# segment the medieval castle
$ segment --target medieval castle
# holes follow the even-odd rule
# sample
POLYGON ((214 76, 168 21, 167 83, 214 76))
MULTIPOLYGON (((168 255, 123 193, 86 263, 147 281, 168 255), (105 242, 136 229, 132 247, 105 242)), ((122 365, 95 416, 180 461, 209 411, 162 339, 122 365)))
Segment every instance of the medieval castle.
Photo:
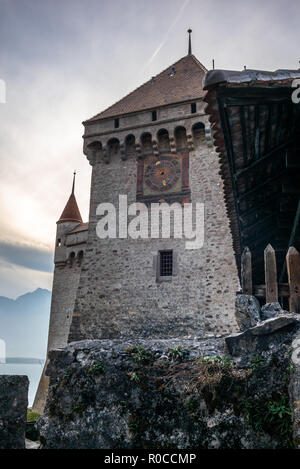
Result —
MULTIPOLYGON (((231 333, 237 330, 234 305, 238 282, 237 268, 232 245, 232 239, 223 196, 223 183, 221 178, 218 157, 211 143, 210 124, 204 109, 202 81, 207 69, 193 56, 190 43, 188 54, 118 102, 85 122, 84 143, 83 151, 92 167, 89 223, 83 223, 74 193, 74 182, 71 195, 57 223, 51 313, 48 343, 48 350, 63 347, 69 342, 84 339, 144 338, 197 337, 231 333), (187 251, 184 239, 130 239, 99 239, 95 228, 99 219, 95 211, 101 202, 110 202, 117 206, 120 194, 127 195, 128 202, 170 202, 202 202, 205 207, 205 237, 203 249, 187 251)), ((33 408, 42 412, 48 385, 48 379, 43 373, 33 408)))

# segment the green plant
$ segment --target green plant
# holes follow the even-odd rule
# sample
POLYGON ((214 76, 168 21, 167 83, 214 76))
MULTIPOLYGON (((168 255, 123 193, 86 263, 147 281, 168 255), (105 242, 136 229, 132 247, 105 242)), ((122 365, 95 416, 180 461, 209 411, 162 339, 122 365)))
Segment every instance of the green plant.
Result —
POLYGON ((69 370, 65 370, 64 373, 63 377, 60 384, 62 385, 60 386, 64 386, 69 383, 69 382, 71 375, 71 371, 69 370))
POLYGON ((271 435, 276 435, 281 437, 283 447, 293 447, 292 428, 292 413, 287 400, 283 395, 276 400, 275 398, 271 400, 264 397, 259 399, 251 400, 249 399, 244 402, 242 409, 249 424, 258 432, 265 432, 271 435))
POLYGON ((169 348, 168 353, 169 358, 173 359, 174 360, 181 360, 188 356, 189 355, 189 351, 185 349, 181 346, 178 346, 174 348, 169 348))
POLYGON ((284 397, 283 397, 278 401, 272 401, 268 402, 268 408, 270 416, 271 421, 276 420, 274 419, 278 418, 282 420, 286 416, 291 416, 292 414, 291 410, 284 397))
POLYGON ((106 369, 106 368, 105 364, 100 361, 95 361, 88 369, 86 373, 89 376, 93 376, 105 373, 106 369))
POLYGON ((265 363, 265 361, 263 357, 259 355, 255 355, 252 359, 251 363, 251 367, 253 371, 258 371, 265 363))
POLYGON ((232 368, 234 364, 232 360, 228 356, 222 357, 218 355, 216 356, 204 356, 197 359, 197 360, 199 363, 203 363, 214 364, 219 365, 225 368, 232 368))
POLYGON ((27 412, 27 422, 35 422, 39 419, 41 415, 39 413, 35 412, 31 411, 33 410, 28 409, 27 412))
POLYGON ((134 360, 138 363, 147 362, 151 361, 153 358, 153 354, 151 350, 147 350, 142 346, 131 346, 126 349, 126 352, 130 355, 131 355, 134 360))

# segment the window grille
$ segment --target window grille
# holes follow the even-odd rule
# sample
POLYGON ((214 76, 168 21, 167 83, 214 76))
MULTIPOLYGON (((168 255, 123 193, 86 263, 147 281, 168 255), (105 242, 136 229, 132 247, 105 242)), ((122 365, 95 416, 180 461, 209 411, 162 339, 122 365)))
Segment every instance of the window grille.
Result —
POLYGON ((163 277, 172 276, 173 274, 173 251, 160 251, 160 276, 163 277))

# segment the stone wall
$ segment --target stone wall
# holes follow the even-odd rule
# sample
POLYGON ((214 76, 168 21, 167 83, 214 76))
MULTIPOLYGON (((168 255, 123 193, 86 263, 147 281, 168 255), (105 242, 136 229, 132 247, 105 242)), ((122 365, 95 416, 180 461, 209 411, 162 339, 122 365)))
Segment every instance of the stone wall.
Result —
POLYGON ((29 382, 27 376, 16 376, 0 375, 0 449, 25 449, 25 435, 28 399, 28 390, 29 382))
MULTIPOLYGON (((47 353, 51 350, 60 347, 64 347, 67 343, 77 290, 80 276, 81 267, 76 260, 72 265, 66 262, 56 265, 54 271, 52 293, 51 311, 49 327, 47 353)), ((33 410, 39 413, 43 413, 48 390, 49 380, 45 373, 47 365, 47 359, 42 373, 33 405, 33 410)))
POLYGON ((126 449, 139 448, 164 450, 218 448, 247 449, 262 448, 285 448, 294 446, 292 418, 288 390, 291 372, 290 347, 293 335, 291 330, 281 329, 279 333, 271 333, 273 338, 261 353, 243 353, 242 362, 238 358, 234 361, 225 350, 224 339, 188 340, 181 339, 120 341, 116 340, 86 341, 70 344, 64 349, 50 352, 51 361, 48 370, 51 376, 51 385, 45 413, 38 422, 43 448, 85 448, 126 449))
POLYGON ((69 341, 85 338, 148 337, 174 337, 190 335, 202 336, 206 333, 229 333, 237 329, 234 313, 234 304, 237 287, 237 271, 233 252, 231 236, 223 198, 223 189, 217 154, 207 144, 204 137, 190 153, 190 183, 193 202, 201 202, 205 204, 205 243, 202 249, 194 251, 185 249, 185 239, 150 239, 146 240, 118 239, 100 240, 96 234, 96 225, 100 218, 96 216, 96 208, 100 202, 112 202, 117 208, 119 194, 127 195, 129 204, 136 201, 137 169, 136 156, 132 155, 126 161, 122 161, 119 154, 113 156, 109 164, 98 158, 93 167, 88 240, 75 306, 69 341), (157 283, 154 260, 159 250, 171 249, 177 254, 177 275, 173 277, 172 282, 157 283))

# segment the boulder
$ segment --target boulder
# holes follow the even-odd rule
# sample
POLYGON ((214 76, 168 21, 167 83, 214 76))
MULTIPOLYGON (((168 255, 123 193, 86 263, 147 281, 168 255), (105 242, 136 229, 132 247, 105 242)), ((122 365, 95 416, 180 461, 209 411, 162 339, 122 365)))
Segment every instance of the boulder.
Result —
POLYGON ((236 297, 235 307, 236 311, 236 317, 240 330, 244 331, 252 327, 256 326, 256 324, 260 322, 260 305, 257 299, 254 296, 242 294, 236 297))
MULTIPOLYGON (((293 329, 299 322, 296 316, 291 313, 286 313, 274 318, 269 319, 261 322, 257 325, 241 333, 231 335, 226 337, 225 341, 229 351, 233 356, 240 356, 244 354, 255 353, 265 349, 271 344, 275 344, 276 342, 275 334, 280 334, 280 332, 286 333, 287 329, 293 329)), ((285 333, 283 337, 287 337, 285 333)))
POLYGON ((283 314, 288 314, 288 312, 282 309, 281 305, 277 302, 272 302, 274 303, 268 303, 261 307, 261 318, 263 321, 272 318, 276 317, 283 314))

